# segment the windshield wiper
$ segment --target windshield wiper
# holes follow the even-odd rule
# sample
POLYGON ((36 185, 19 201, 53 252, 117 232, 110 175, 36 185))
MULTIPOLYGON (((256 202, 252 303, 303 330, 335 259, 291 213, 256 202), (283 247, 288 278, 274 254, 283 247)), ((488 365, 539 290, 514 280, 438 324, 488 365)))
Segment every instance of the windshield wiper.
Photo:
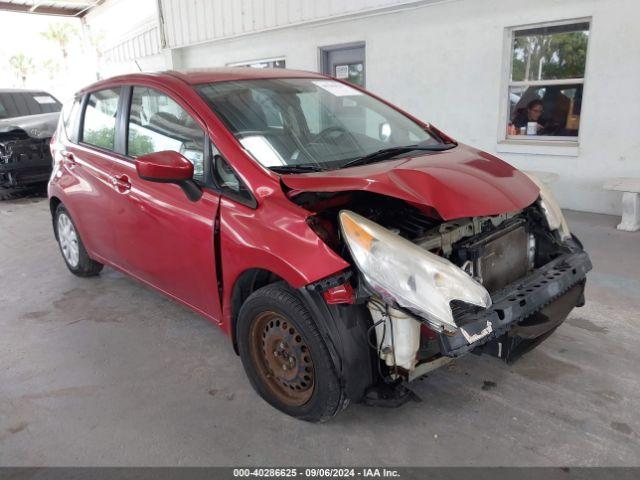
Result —
POLYGON ((345 163, 339 168, 346 168, 358 165, 362 165, 379 161, 391 159, 396 156, 414 151, 430 151, 435 152, 448 150, 453 148, 458 145, 455 143, 441 143, 443 144, 423 145, 418 145, 420 144, 385 148, 361 157, 356 158, 345 163))
POLYGON ((277 173, 285 173, 283 174, 292 173, 301 173, 318 172, 323 170, 320 166, 303 164, 301 165, 287 165, 273 166, 268 168, 277 173))

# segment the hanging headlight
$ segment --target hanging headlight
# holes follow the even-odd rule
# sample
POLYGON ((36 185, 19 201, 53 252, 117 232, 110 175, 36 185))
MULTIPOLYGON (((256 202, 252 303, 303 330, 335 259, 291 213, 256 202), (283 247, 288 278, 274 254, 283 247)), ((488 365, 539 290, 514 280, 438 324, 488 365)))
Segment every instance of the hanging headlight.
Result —
POLYGON ((461 269, 450 262, 421 248, 409 241, 373 222, 350 211, 340 211, 340 222, 343 235, 354 261, 370 287, 383 297, 390 297, 400 305, 427 319, 433 326, 452 331, 457 329, 450 306, 451 300, 459 300, 485 308, 491 306, 491 298, 487 290, 461 269))
POLYGON ((539 179, 533 174, 527 173, 527 176, 538 186, 540 193, 540 197, 539 204, 546 218, 550 229, 558 231, 562 241, 572 238, 568 225, 560 207, 550 189, 539 179))

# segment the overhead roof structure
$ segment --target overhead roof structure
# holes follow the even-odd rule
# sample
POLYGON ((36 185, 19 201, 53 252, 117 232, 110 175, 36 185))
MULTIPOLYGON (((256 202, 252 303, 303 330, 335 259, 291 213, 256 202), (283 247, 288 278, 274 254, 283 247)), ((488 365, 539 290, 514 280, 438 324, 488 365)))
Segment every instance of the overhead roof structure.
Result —
POLYGON ((92 8, 104 2, 104 0, 47 0, 43 1, 35 0, 5 0, 0 2, 0 11, 8 11, 33 14, 51 15, 80 18, 87 14, 92 8))

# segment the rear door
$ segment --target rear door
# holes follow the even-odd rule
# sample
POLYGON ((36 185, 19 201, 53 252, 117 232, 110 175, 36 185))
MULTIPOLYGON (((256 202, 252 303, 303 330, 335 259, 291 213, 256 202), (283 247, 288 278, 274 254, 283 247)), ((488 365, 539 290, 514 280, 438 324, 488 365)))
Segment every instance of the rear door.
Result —
POLYGON ((111 262, 115 256, 115 245, 111 215, 114 190, 110 173, 114 156, 118 107, 121 97, 121 87, 115 87, 89 93, 74 105, 65 126, 66 139, 60 152, 62 174, 58 181, 65 194, 64 202, 76 224, 84 244, 91 256, 100 260, 111 262))
POLYGON ((119 258, 119 266, 131 274, 204 313, 221 319, 215 260, 214 230, 219 204, 219 193, 207 187, 210 173, 205 161, 205 126, 185 102, 159 87, 134 86, 128 89, 122 120, 126 158, 115 161, 112 173, 117 184, 114 208, 114 231, 119 258), (194 179, 203 189, 203 197, 197 201, 190 201, 180 187, 174 184, 149 182, 138 177, 135 167, 135 158, 144 154, 168 150, 178 151, 194 164, 194 179))

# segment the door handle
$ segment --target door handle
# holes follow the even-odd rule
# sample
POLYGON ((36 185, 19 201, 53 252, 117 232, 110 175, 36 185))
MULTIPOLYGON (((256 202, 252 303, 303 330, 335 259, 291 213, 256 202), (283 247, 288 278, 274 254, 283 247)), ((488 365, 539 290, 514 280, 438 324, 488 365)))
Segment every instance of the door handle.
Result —
POLYGON ((121 193, 125 193, 131 189, 131 184, 128 176, 123 174, 124 175, 117 175, 113 177, 112 182, 115 188, 121 193))
POLYGON ((77 164, 74 154, 68 151, 64 150, 60 153, 68 167, 71 168, 75 167, 77 164))

